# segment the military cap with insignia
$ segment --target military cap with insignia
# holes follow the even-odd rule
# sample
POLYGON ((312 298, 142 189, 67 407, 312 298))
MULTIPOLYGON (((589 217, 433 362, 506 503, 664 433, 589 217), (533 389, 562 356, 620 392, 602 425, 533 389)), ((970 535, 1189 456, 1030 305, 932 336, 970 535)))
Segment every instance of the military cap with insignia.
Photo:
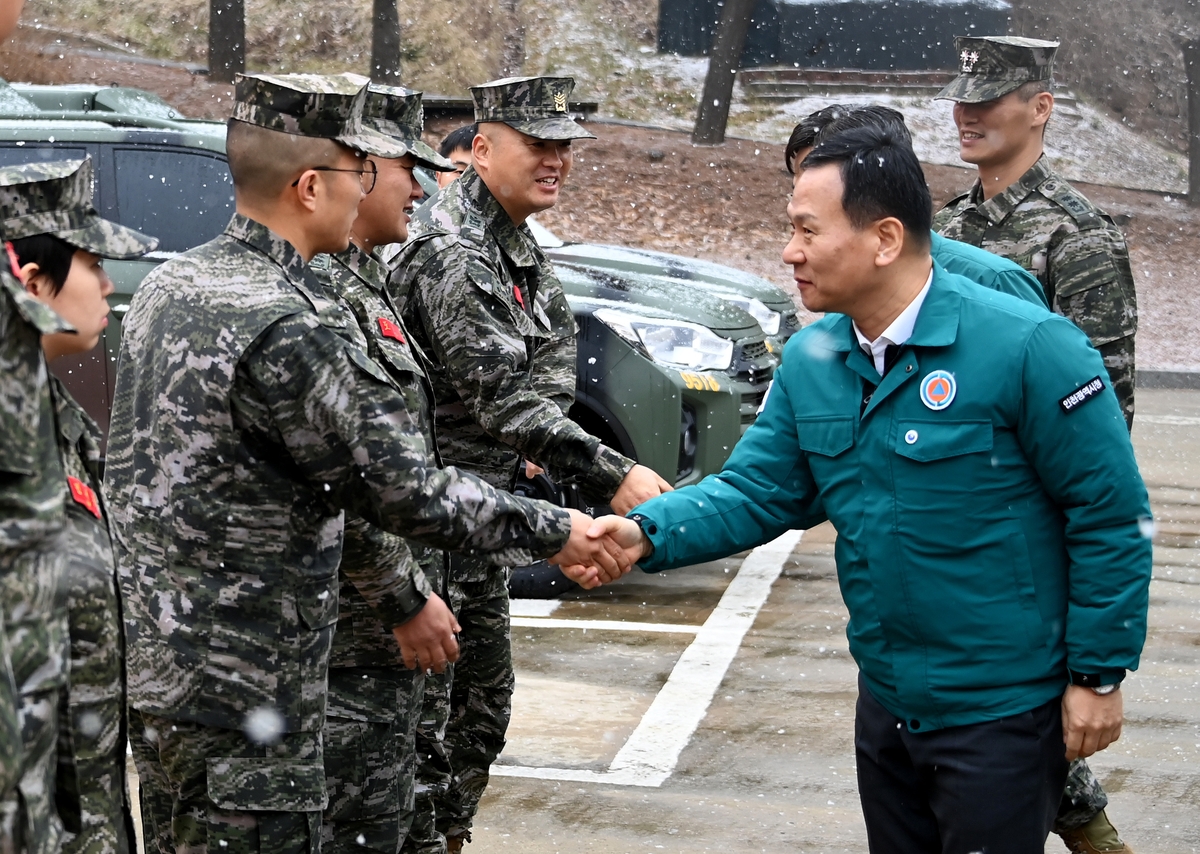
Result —
POLYGON ((389 137, 403 147, 406 154, 412 154, 420 165, 436 171, 455 171, 454 165, 422 141, 423 125, 422 93, 404 88, 371 83, 363 110, 363 126, 389 137))
POLYGON ((548 140, 565 140, 596 137, 576 122, 569 112, 568 99, 574 88, 574 79, 569 77, 512 77, 489 82, 471 88, 476 123, 501 122, 533 138, 548 140))
POLYGON ((36 163, 0 168, 0 231, 8 241, 46 234, 60 238, 72 246, 108 258, 121 260, 139 257, 153 250, 158 244, 157 239, 100 217, 93 205, 93 165, 90 159, 36 163))
POLYGON ((980 103, 998 99, 1029 82, 1040 81, 1052 82, 1053 62, 1059 42, 1011 36, 994 36, 990 37, 956 37, 955 44, 959 60, 959 74, 935 98, 968 103, 980 103))
POLYGON ((384 135, 363 125, 363 108, 368 96, 368 79, 357 74, 343 73, 332 75, 306 74, 238 74, 235 85, 235 101, 232 119, 292 135, 331 139, 357 151, 390 159, 405 156, 407 149, 384 135))

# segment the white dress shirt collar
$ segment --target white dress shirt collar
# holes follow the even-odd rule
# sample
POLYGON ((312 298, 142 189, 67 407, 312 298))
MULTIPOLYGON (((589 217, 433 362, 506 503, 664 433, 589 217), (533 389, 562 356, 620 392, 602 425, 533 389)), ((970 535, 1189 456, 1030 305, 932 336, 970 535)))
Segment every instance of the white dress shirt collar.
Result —
POLYGON ((866 338, 857 325, 852 321, 853 330, 860 345, 872 358, 877 371, 882 376, 885 371, 885 355, 887 346, 892 345, 901 346, 911 338, 919 312, 932 284, 933 274, 932 268, 923 288, 908 305, 893 321, 874 342, 866 338))

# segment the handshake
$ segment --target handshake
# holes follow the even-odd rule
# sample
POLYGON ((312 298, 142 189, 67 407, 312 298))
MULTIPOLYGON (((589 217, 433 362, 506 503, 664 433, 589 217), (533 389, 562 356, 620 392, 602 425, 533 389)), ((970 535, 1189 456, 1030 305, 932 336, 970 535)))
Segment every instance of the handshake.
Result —
POLYGON ((562 550, 548 559, 550 563, 559 565, 564 575, 585 589, 591 589, 616 580, 628 572, 636 562, 646 556, 649 543, 636 522, 617 515, 602 516, 594 520, 582 513, 572 510, 572 528, 569 540, 562 550))
MULTIPOLYGON (((594 519, 576 510, 570 510, 571 531, 567 542, 561 550, 548 558, 548 562, 559 566, 564 574, 585 589, 591 589, 613 581, 628 573, 634 564, 648 554, 650 544, 637 523, 616 514, 594 519)), ((416 617, 392 629, 406 666, 441 672, 459 657, 457 635, 461 628, 447 604, 433 593, 416 617)), ((626 475, 610 504, 617 513, 624 513, 646 500, 673 489, 670 485, 650 469, 636 464, 626 475)))
MULTIPOLYGON (((591 589, 615 580, 628 572, 635 562, 648 554, 643 549, 649 545, 637 524, 618 515, 606 516, 594 519, 572 510, 572 529, 569 541, 561 551, 547 559, 550 563, 559 565, 564 574, 585 589, 591 589)), ((672 489, 671 485, 646 466, 634 465, 626 474, 611 501, 612 509, 619 514, 627 513, 639 504, 672 489)))

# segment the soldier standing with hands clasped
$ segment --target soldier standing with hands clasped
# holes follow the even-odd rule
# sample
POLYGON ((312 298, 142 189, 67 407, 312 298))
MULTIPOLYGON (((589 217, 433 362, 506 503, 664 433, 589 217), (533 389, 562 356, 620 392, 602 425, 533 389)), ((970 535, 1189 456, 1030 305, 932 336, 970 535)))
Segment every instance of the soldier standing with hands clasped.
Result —
MULTIPOLYGON (((979 178, 969 192, 950 201, 934 218, 934 228, 942 235, 975 245, 1016 262, 1039 278, 1052 309, 1079 325, 1100 352, 1129 429, 1134 416, 1136 293, 1125 239, 1112 220, 1051 168, 1044 154, 1044 132, 1053 110, 1052 73, 1057 43, 1016 37, 957 38, 961 72, 937 97, 953 101, 962 159, 979 167, 979 178)), ((1072 763, 1055 829, 1069 846, 1082 854, 1130 852, 1104 813, 1108 797, 1086 762, 1081 758, 1072 763)))
MULTIPOLYGON (((545 468, 556 481, 579 483, 589 497, 622 510, 672 487, 655 473, 603 445, 566 416, 574 398, 576 371, 576 325, 562 288, 524 221, 531 215, 554 206, 572 165, 571 140, 593 137, 571 118, 567 103, 575 82, 571 78, 533 77, 498 80, 472 88, 478 132, 472 142, 473 166, 417 212, 413 238, 393 259, 388 291, 420 346, 435 363, 431 373, 437 405, 439 447, 445 462, 465 467, 499 488, 512 488, 523 459, 545 468)), ((452 602, 462 627, 463 658, 456 666, 449 695, 429 689, 423 729, 438 750, 436 735, 443 727, 452 780, 430 781, 439 830, 456 852, 466 839, 492 763, 503 747, 513 685, 506 573, 474 559, 454 559, 451 566, 452 602)), ((441 840, 432 838, 407 850, 437 851, 441 840)))
MULTIPOLYGON (((156 268, 143 283, 125 320, 106 474, 126 622, 131 741, 142 782, 145 836, 158 850, 316 852, 327 795, 322 739, 330 647, 338 611, 338 577, 344 513, 433 546, 525 556, 552 553, 555 563, 592 565, 605 580, 626 570, 609 552, 615 546, 586 538, 586 516, 500 493, 470 474, 430 468, 426 440, 386 371, 339 333, 354 322, 307 270, 316 253, 345 251, 360 201, 374 185, 374 165, 360 155, 403 156, 393 141, 361 126, 367 80, 353 75, 240 76, 226 143, 238 210, 221 236, 156 268)), ((366 565, 349 577, 388 628, 401 627, 412 617, 412 573, 407 565, 366 565)))

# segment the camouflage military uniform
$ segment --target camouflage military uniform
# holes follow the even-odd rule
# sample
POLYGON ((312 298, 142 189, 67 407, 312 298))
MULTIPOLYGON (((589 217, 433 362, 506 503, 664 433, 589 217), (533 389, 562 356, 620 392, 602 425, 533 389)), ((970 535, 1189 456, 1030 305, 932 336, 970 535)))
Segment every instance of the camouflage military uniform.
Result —
MULTIPOLYGON (((446 576, 444 553, 385 533, 356 518, 347 521, 341 568, 339 616, 331 654, 328 707, 325 728, 326 774, 329 802, 324 818, 323 851, 398 851, 412 822, 416 757, 414 742, 425 678, 421 672, 405 669, 395 637, 349 580, 347 568, 377 563, 401 567, 412 574, 414 615, 434 587, 443 594, 446 576)), ((383 292, 386 267, 353 245, 346 252, 314 259, 311 266, 318 278, 349 307, 357 323, 344 332, 386 372, 424 438, 429 455, 424 464, 437 467, 432 417, 432 396, 419 355, 413 351, 398 317, 387 304, 383 292)))
POLYGON ((62 851, 83 854, 114 854, 132 851, 132 827, 126 791, 126 741, 123 643, 113 552, 100 491, 100 430, 57 379, 52 379, 62 457, 68 479, 66 587, 69 635, 69 686, 60 716, 58 767, 58 805, 70 834, 62 851))
MULTIPOLYGON (((0 274, 0 415, 3 439, 0 446, 0 615, 4 631, 0 636, 0 777, 4 783, 0 803, 0 850, 56 851, 63 831, 52 802, 58 694, 65 682, 66 615, 58 593, 64 555, 61 533, 64 522, 65 479, 55 437, 53 405, 49 388, 49 376, 39 336, 70 329, 53 311, 27 295, 19 282, 6 271, 0 274)), ((0 184, 10 176, 2 170, 0 184)))
MULTIPOLYGON (((612 497, 633 462, 601 444, 566 416, 574 400, 576 368, 575 323, 559 282, 526 226, 516 226, 473 168, 419 210, 412 226, 417 235, 392 258, 388 291, 420 346, 434 364, 430 374, 437 402, 438 444, 446 463, 465 467, 500 488, 512 489, 523 457, 538 463, 557 481, 579 483, 601 503, 612 497)), ((488 779, 488 769, 504 745, 514 682, 509 634, 507 574, 467 557, 455 556, 451 566, 451 600, 461 626, 461 656, 452 673, 427 678, 425 711, 417 742, 424 761, 420 772, 417 823, 406 850, 437 852, 439 841, 418 826, 432 814, 422 803, 422 792, 433 801, 438 831, 450 835, 466 834, 488 779), (447 759, 453 776, 445 779, 447 759)), ((567 78, 522 78, 473 87, 477 121, 501 121, 526 134, 547 140, 592 136, 570 120, 566 102, 574 82, 567 78)))
MULTIPOLYGON (((5 471, 3 498, 4 548, 0 563, 0 586, 11 669, 20 698, 20 721, 24 754, 17 792, 7 791, 0 819, 0 849, 58 852, 64 829, 54 802, 61 695, 67 685, 67 604, 62 575, 68 548, 74 548, 73 523, 64 531, 66 497, 92 488, 77 480, 69 489, 60 452, 53 398, 39 334, 70 331, 50 310, 20 291, 20 285, 5 273, 3 290, 24 319, 5 311, 0 336, 4 342, 4 390, 5 449, 0 454, 0 470, 5 471)), ((136 257, 156 245, 151 239, 99 217, 92 204, 93 178, 91 161, 87 160, 19 165, 0 170, 0 218, 9 241, 50 233, 72 246, 112 257, 136 257)), ((9 260, 16 268, 16 252, 9 246, 9 260)))
POLYGON ((1036 276, 1043 285, 1052 309, 1074 321, 1088 336, 1103 357, 1111 381, 1130 427, 1133 421, 1137 312, 1136 293, 1125 239, 1113 221, 1053 171, 1044 155, 1021 179, 985 202, 978 181, 970 192, 951 201, 935 216, 935 229, 944 236, 969 243, 1015 261, 1036 276))
MULTIPOLYGON (((54 414, 44 422, 56 439, 53 464, 58 467, 58 508, 65 506, 65 530, 59 537, 66 571, 54 596, 56 615, 27 636, 50 633, 54 661, 66 651, 69 611, 71 687, 66 693, 66 673, 43 666, 43 686, 57 685, 62 697, 38 699, 37 708, 48 714, 57 709, 54 729, 43 726, 51 741, 40 755, 36 777, 37 796, 29 803, 47 802, 30 835, 38 841, 30 850, 58 850, 57 817, 49 803, 56 790, 54 775, 57 764, 57 808, 72 834, 63 851, 128 851, 129 818, 125 806, 125 754, 122 654, 112 551, 99 493, 99 430, 54 377, 49 382, 54 414)), ((98 216, 93 205, 93 171, 90 159, 25 165, 0 171, 0 203, 9 237, 14 240, 48 234, 66 241, 70 250, 82 249, 113 258, 136 258, 155 247, 157 241, 98 216)))
MULTIPOLYGON (((1068 317, 1085 332, 1102 357, 1130 430, 1133 422, 1135 367, 1134 339, 1137 323, 1136 295, 1126 242, 1112 220, 1052 171, 1044 154, 1019 180, 985 201, 979 179, 969 192, 952 200, 934 216, 934 230, 945 236, 983 248, 1015 262, 1039 278, 1051 310, 1068 317)), ((1004 97, 1032 81, 1052 87, 1054 57, 1059 43, 1013 36, 996 37, 960 37, 955 40, 961 64, 959 73, 936 97, 975 105, 1004 97)), ((1107 807, 1107 796, 1085 760, 1072 761, 1053 829, 1060 834, 1086 826, 1107 807)))
MULTIPOLYGON (((218 829, 228 813, 247 813, 264 829, 283 821, 315 847, 321 810, 327 806, 320 741, 331 636, 338 613, 337 572, 342 536, 341 509, 430 544, 523 555, 560 549, 570 527, 565 513, 503 495, 455 471, 429 472, 423 435, 384 371, 333 331, 355 321, 322 296, 295 249, 260 225, 236 215, 223 236, 159 267, 141 285, 125 323, 107 471, 108 495, 112 504, 128 646, 129 702, 144 718, 200 725, 187 739, 197 750, 232 744, 211 731, 257 730, 256 721, 289 735, 280 743, 209 756, 206 790, 175 792, 199 836, 181 837, 176 810, 176 844, 203 844, 205 821, 218 829)), ((411 611, 412 574, 406 569, 372 567, 361 576, 346 566, 352 581, 384 621, 399 626, 411 611)), ((158 744, 158 763, 165 769, 204 769, 192 761, 173 766, 158 744)))

